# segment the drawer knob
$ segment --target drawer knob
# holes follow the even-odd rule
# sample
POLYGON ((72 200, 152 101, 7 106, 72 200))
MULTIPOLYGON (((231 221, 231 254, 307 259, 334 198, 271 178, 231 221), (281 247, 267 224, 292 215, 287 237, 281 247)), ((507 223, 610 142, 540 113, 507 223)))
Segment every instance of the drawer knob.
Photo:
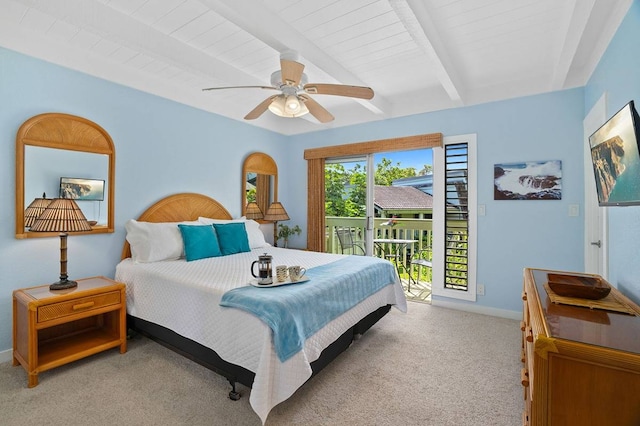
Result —
POLYGON ((527 296, 526 292, 522 292, 522 296, 521 296, 523 301, 526 301, 527 300, 527 296))
POLYGON ((94 300, 89 302, 83 303, 75 305, 73 305, 72 309, 75 311, 89 308, 93 307, 95 304, 94 300))
POLYGON ((529 377, 526 368, 522 368, 521 371, 521 380, 522 386, 527 387, 529 386, 529 377))

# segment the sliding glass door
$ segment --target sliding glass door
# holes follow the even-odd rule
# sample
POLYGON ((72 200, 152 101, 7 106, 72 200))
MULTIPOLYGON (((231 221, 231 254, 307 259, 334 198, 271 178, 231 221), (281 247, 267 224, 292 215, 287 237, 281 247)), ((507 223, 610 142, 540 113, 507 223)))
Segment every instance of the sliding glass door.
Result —
POLYGON ((327 233, 326 251, 385 256, 396 261, 401 258, 403 266, 414 252, 431 246, 431 223, 433 207, 432 149, 384 152, 355 157, 326 159, 325 165, 325 209, 327 233), (401 250, 397 250, 398 244, 402 244, 401 250))
POLYGON ((367 185, 368 156, 363 157, 332 159, 325 160, 325 217, 327 233, 326 251, 330 253, 356 254, 360 255, 371 254, 367 249, 367 219, 368 215, 367 196, 367 185))

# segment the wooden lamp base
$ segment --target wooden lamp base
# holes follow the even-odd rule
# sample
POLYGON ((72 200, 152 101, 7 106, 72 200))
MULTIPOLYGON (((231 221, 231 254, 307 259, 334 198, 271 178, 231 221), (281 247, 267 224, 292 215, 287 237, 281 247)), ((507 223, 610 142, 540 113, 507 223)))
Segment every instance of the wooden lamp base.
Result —
POLYGON ((50 285, 50 290, 59 290, 73 288, 77 287, 77 281, 68 280, 67 269, 67 233, 60 233, 60 280, 57 282, 50 285))

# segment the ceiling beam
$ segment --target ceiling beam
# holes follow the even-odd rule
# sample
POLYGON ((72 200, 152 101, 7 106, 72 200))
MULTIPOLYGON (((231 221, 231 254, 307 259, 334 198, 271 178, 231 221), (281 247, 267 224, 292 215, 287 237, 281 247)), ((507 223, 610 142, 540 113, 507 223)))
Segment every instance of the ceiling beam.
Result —
POLYGON ((610 16, 602 26, 596 41, 592 47, 589 56, 581 70, 577 70, 577 76, 576 80, 582 85, 585 85, 595 69, 628 11, 634 0, 621 0, 616 2, 614 6, 611 10, 610 16))
MULTIPOLYGON (((368 86, 367 84, 308 39, 305 35, 297 30, 265 5, 264 1, 252 0, 201 0, 202 3, 242 29, 281 53, 293 50, 297 52, 334 78, 341 84, 368 86)), ((353 98, 353 101, 357 102, 376 114, 389 115, 391 111, 391 106, 388 100, 377 94, 372 100, 353 98)))
POLYGON ((447 53, 447 48, 438 34, 437 27, 431 18, 431 13, 423 0, 389 0, 390 4, 416 43, 425 51, 432 61, 435 67, 434 71, 440 83, 454 104, 454 106, 462 106, 464 102, 462 92, 463 85, 456 71, 457 67, 453 59, 447 53))
POLYGON ((563 89, 569 72, 595 4, 595 0, 572 0, 565 13, 564 20, 563 42, 562 47, 557 53, 551 84, 551 91, 559 90, 563 89))

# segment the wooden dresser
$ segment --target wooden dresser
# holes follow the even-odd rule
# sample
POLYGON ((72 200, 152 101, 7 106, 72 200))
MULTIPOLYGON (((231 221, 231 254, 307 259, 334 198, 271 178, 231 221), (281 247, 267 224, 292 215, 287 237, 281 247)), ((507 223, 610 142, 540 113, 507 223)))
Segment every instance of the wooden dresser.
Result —
POLYGON ((524 272, 522 338, 522 360, 524 364, 521 377, 524 388, 525 408, 523 415, 523 425, 579 426, 640 426, 640 308, 613 287, 609 295, 626 307, 630 313, 615 312, 607 310, 553 303, 545 287, 548 273, 573 274, 569 272, 553 271, 526 268, 524 272))

